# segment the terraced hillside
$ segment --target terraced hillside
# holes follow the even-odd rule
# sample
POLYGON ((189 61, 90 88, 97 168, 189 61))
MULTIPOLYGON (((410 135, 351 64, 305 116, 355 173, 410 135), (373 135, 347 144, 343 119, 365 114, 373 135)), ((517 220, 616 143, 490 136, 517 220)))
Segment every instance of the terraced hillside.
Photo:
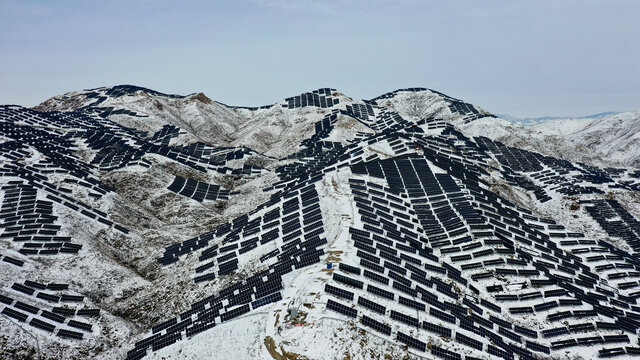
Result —
POLYGON ((268 106, 250 108, 226 106, 202 95, 167 95, 132 85, 75 92, 52 98, 33 110, 15 105, 0 107, 0 316, 0 358, 245 359, 333 359, 338 358, 545 359, 636 358, 640 353, 638 334, 640 327, 640 230, 638 202, 640 171, 629 168, 600 168, 509 146, 484 136, 466 136, 463 129, 475 121, 497 121, 494 116, 466 102, 423 88, 402 89, 360 102, 328 87, 294 96, 268 106))

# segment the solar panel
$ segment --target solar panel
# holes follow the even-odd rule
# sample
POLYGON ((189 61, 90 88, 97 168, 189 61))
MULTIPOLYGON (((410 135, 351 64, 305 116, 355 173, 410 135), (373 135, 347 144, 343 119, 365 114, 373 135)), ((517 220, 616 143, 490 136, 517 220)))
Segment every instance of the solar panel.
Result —
POLYGON ((364 276, 377 282, 387 285, 389 284, 389 279, 385 277, 382 275, 377 274, 366 269, 365 269, 363 273, 364 276))
POLYGON ((53 332, 55 328, 55 326, 46 322, 40 320, 36 318, 32 318, 32 320, 28 323, 32 326, 39 328, 48 332, 53 332))
POLYGON ((85 331, 91 332, 92 328, 92 325, 90 324, 85 323, 73 320, 69 320, 68 323, 69 326, 81 329, 85 331))
POLYGON ((426 344, 423 342, 401 332, 397 332, 397 340, 408 345, 408 346, 419 350, 424 352, 426 349, 426 344))
POLYGON ((600 357, 605 358, 618 356, 627 354, 627 353, 624 348, 612 348, 608 349, 604 348, 599 350, 599 353, 600 357))
POLYGON ((28 317, 29 316, 23 313, 12 309, 8 307, 5 307, 2 312, 4 314, 8 316, 18 320, 22 322, 26 321, 28 317))
POLYGON ((344 263, 340 263, 339 265, 339 269, 355 274, 360 275, 361 273, 361 269, 344 263))
POLYGON ((34 292, 35 291, 31 288, 30 288, 18 283, 14 283, 11 288, 18 291, 22 292, 28 295, 32 295, 34 292))
POLYGON ((43 310, 40 315, 45 318, 61 323, 63 323, 65 319, 65 317, 61 315, 51 312, 44 310, 43 310))
POLYGON ((369 327, 388 336, 391 334, 391 327, 375 320, 365 315, 363 315, 361 319, 361 323, 365 326, 369 327))
POLYGON ((538 333, 534 330, 520 326, 516 325, 514 325, 513 328, 515 332, 519 333, 531 338, 536 338, 538 337, 538 333))
POLYGON ((560 327, 558 328, 557 328, 542 330, 542 334, 544 338, 554 337, 562 335, 569 334, 568 328, 564 327, 560 327))
POLYGON ((58 336, 60 337, 72 339, 82 340, 83 338, 83 334, 78 332, 72 331, 71 330, 59 329, 57 333, 58 336))
MULTIPOLYGON (((359 257, 372 263, 379 264, 381 260, 377 257, 373 255, 363 251, 359 250, 358 249, 356 255, 359 257)), ((375 250, 372 251, 375 253, 375 250)))
POLYGON ((456 336, 455 337, 456 341, 457 341, 463 344, 479 350, 483 350, 483 343, 479 341, 472 338, 464 335, 458 332, 456 332, 456 336))
POLYGON ((488 345, 487 348, 486 352, 491 355, 497 356, 506 359, 513 359, 513 354, 510 352, 505 351, 498 348, 492 345, 488 345))
POLYGON ((5 304, 10 305, 13 303, 13 299, 9 297, 5 296, 1 294, 0 295, 0 302, 5 304))
POLYGON ((78 309, 76 312, 77 315, 82 316, 99 316, 100 314, 100 309, 88 309, 84 308, 86 309, 78 309))
POLYGON ((373 294, 390 300, 394 300, 395 299, 395 295, 391 292, 382 289, 369 284, 367 284, 367 291, 373 294))
POLYGON ((406 324, 414 327, 418 327, 419 325, 418 319, 402 313, 391 310, 390 315, 391 318, 398 321, 402 322, 406 324))
POLYGON ((603 338, 603 342, 606 343, 615 343, 622 342, 626 343, 630 342, 628 335, 624 334, 620 335, 604 335, 603 338))
POLYGON ((18 308, 18 309, 26 311, 33 314, 37 314, 39 311, 39 309, 37 307, 24 303, 20 301, 17 301, 14 305, 14 307, 18 308))
POLYGON ((425 321, 423 321, 422 326, 423 328, 427 330, 443 336, 449 337, 449 339, 452 335, 452 332, 450 328, 445 327, 438 325, 425 321))
POLYGON ((357 310, 348 307, 344 305, 334 301, 328 298, 327 303, 327 309, 332 310, 347 316, 354 318, 357 316, 357 310))
POLYGON ((455 324, 456 324, 456 317, 452 315, 448 314, 444 312, 431 307, 429 310, 429 314, 441 320, 455 324))
MULTIPOLYGON (((402 282, 406 283, 404 284, 400 283, 397 281, 393 281, 392 287, 395 289, 402 291, 404 293, 409 295, 413 297, 417 297, 418 291, 406 285, 405 284, 411 284, 411 282, 409 281, 404 281, 402 282)), ((400 280, 400 278, 392 276, 391 276, 391 272, 389 277, 393 277, 396 280, 400 280)), ((405 280, 407 279, 403 279, 401 280, 405 280)))
POLYGON ((399 303, 406 306, 416 309, 416 310, 425 311, 426 306, 422 303, 400 296, 399 297, 399 303))
POLYGON ((325 292, 345 299, 352 300, 353 300, 353 292, 347 291, 337 287, 332 286, 326 283, 325 288, 325 292))

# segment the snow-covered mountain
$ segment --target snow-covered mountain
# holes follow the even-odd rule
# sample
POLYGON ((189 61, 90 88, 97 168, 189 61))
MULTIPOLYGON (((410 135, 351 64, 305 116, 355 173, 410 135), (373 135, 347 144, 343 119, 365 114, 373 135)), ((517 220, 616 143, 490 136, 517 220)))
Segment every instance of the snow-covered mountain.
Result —
POLYGON ((630 166, 596 166, 586 160, 623 162, 634 157, 636 113, 623 113, 581 123, 555 120, 524 127, 499 118, 475 106, 436 91, 420 88, 400 89, 369 100, 356 100, 334 89, 322 88, 256 108, 229 106, 207 98, 204 94, 171 95, 129 85, 72 92, 51 98, 32 110, 18 106, 0 106, 0 358, 25 359, 211 359, 374 359, 435 358, 452 359, 633 358, 638 355, 640 250, 640 172, 630 166))
POLYGON ((497 121, 493 119, 480 121, 467 124, 462 129, 471 134, 485 134, 489 137, 507 144, 572 161, 578 161, 605 167, 640 167, 640 145, 638 141, 638 129, 640 129, 640 111, 631 111, 595 117, 567 118, 556 118, 543 121, 525 124, 516 123, 506 120, 497 121))
MULTIPOLYGON (((165 94, 132 85, 122 85, 73 92, 51 98, 34 108, 41 111, 62 111, 77 110, 107 118, 121 125, 151 134, 161 130, 166 124, 178 127, 186 133, 183 139, 177 138, 178 143, 187 144, 201 141, 214 146, 242 146, 249 147, 267 156, 284 157, 296 151, 300 142, 314 134, 315 124, 326 115, 322 109, 322 101, 327 108, 342 111, 328 141, 350 141, 357 132, 371 132, 370 127, 363 123, 373 120, 373 107, 362 101, 355 101, 333 89, 325 89, 292 97, 267 106, 251 107, 228 106, 210 99, 201 93, 183 96, 165 94), (312 101, 318 101, 317 107, 312 101)), ((425 89, 414 92, 400 92, 391 96, 384 96, 379 99, 392 111, 408 118, 447 117, 460 118, 464 121, 490 114, 446 95, 425 89)))

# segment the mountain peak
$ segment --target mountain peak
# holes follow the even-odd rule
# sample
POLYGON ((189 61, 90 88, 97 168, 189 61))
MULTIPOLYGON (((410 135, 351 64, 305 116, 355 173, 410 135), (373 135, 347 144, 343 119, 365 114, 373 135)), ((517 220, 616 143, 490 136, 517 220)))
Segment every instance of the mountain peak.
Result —
POLYGON ((143 87, 134 85, 122 84, 124 85, 118 85, 107 87, 103 87, 91 89, 84 90, 84 92, 89 93, 102 92, 104 95, 117 98, 121 96, 132 95, 139 91, 152 95, 157 96, 169 97, 176 98, 180 98, 184 97, 183 95, 167 94, 158 91, 143 87))
POLYGON ((204 94, 205 93, 200 92, 196 94, 194 94, 189 96, 190 99, 193 99, 205 104, 211 104, 214 102, 209 98, 204 94))

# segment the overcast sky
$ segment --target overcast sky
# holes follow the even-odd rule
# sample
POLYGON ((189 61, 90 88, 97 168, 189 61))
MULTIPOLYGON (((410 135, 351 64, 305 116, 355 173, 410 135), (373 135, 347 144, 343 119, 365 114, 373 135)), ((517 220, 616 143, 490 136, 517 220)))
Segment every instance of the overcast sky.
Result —
POLYGON ((0 0, 0 104, 35 105, 52 96, 75 90, 121 84, 134 84, 169 93, 203 92, 213 99, 232 105, 258 106, 321 87, 333 87, 357 99, 367 99, 401 87, 428 87, 495 112, 518 116, 583 115, 607 111, 640 110, 640 0, 464 1, 345 0, 341 1, 264 0, 244 1, 16 1, 0 0))

